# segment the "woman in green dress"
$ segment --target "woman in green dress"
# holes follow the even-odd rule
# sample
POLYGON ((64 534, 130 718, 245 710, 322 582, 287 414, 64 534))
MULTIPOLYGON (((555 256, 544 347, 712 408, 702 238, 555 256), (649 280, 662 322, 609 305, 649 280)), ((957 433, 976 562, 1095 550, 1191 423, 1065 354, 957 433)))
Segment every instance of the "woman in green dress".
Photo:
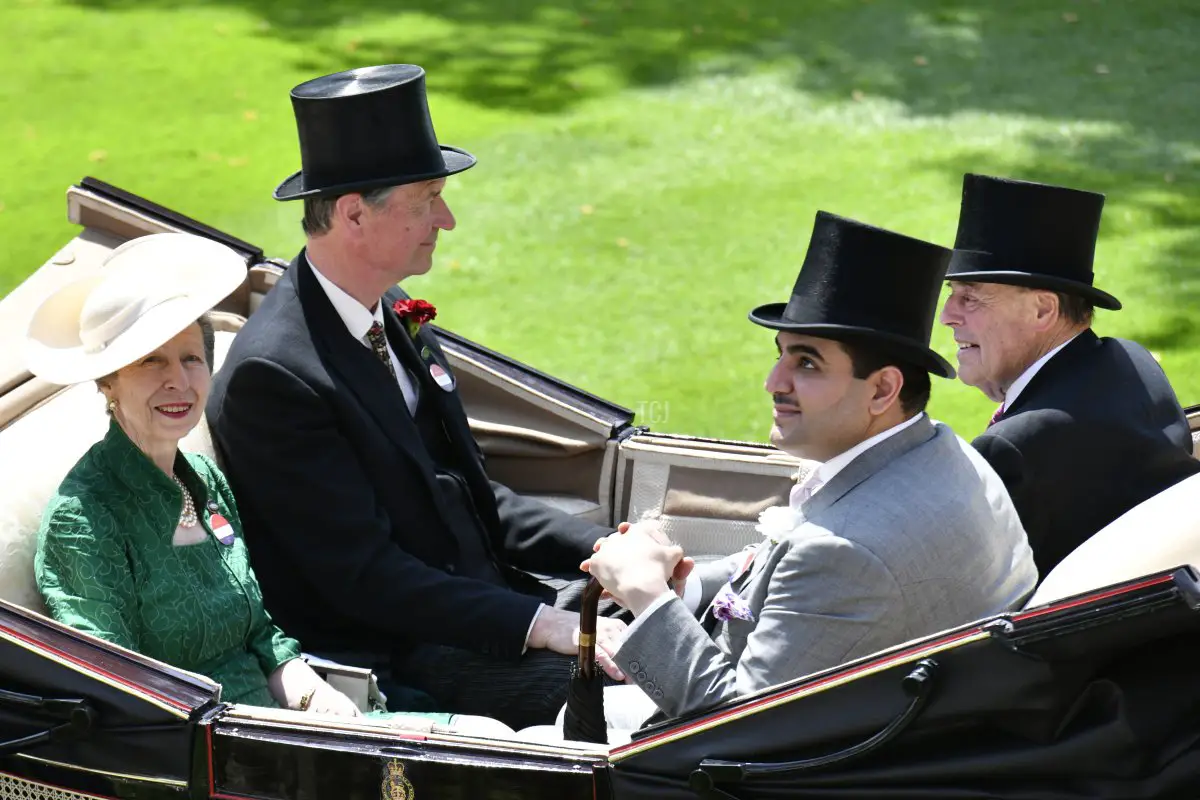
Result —
MULTIPOLYGON (((242 283, 245 263, 233 250, 201 237, 171 233, 136 238, 111 253, 99 275, 55 291, 34 314, 27 340, 27 357, 33 374, 62 385, 93 379, 104 394, 111 419, 107 435, 77 462, 52 498, 41 523, 35 564, 39 588, 53 618, 103 639, 210 678, 221 684, 223 701, 358 716, 356 704, 319 677, 300 656, 300 645, 271 622, 247 556, 237 509, 227 481, 211 458, 179 451, 178 442, 200 422, 210 386, 215 335, 206 313, 242 283)), ((404 714, 453 725, 450 714, 404 714)))

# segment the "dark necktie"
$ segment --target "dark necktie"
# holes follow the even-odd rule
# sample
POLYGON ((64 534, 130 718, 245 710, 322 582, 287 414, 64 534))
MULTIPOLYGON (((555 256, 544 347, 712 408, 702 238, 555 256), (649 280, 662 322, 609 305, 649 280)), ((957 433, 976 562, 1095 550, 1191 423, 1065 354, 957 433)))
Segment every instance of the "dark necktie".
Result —
POLYGON ((386 339, 383 327, 377 320, 371 325, 366 334, 371 347, 374 353, 386 366, 393 379, 397 378, 393 364, 387 348, 386 339))

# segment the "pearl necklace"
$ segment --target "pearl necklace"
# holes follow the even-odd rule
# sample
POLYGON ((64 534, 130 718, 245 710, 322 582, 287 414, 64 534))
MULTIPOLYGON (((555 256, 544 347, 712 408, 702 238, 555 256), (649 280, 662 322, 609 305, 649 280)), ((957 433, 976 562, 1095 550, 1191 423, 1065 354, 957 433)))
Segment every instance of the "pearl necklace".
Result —
POLYGON ((194 502, 187 488, 177 476, 171 475, 172 479, 182 492, 183 496, 183 504, 178 525, 182 528, 189 528, 198 524, 198 517, 195 510, 194 502))

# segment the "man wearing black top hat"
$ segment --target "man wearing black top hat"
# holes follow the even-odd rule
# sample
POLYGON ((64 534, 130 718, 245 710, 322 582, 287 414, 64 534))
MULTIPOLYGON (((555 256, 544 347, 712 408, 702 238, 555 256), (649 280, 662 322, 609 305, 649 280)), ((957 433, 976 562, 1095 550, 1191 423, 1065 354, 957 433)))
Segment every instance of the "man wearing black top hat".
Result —
POLYGON ((1120 301, 1093 285, 1093 259, 1104 195, 1062 187, 970 174, 965 176, 957 237, 947 276, 952 289, 940 319, 953 329, 958 348, 959 377, 1000 404, 987 428, 973 443, 1004 479, 1029 535, 1042 577, 1087 538, 1132 507, 1199 470, 1183 411, 1161 367, 1146 349, 1128 340, 1098 337, 1091 329, 1095 308, 1120 310, 1120 301))
MULTIPOLYGON (((253 562, 268 607, 277 622, 317 654, 391 673, 390 700, 396 710, 431 710, 488 715, 518 727, 550 720, 567 692, 578 616, 567 608, 583 581, 558 592, 526 573, 569 575, 608 529, 581 521, 488 480, 444 353, 417 316, 400 319, 393 303, 406 298, 395 283, 429 270, 439 234, 456 226, 442 193, 447 177, 472 167, 476 159, 463 150, 437 144, 426 101, 423 69, 408 64, 354 69, 306 82, 292 90, 303 168, 274 190, 277 200, 303 199, 307 244, 241 331, 215 381, 206 414, 237 496, 253 562)), ((623 631, 623 622, 601 619, 600 639, 623 631)))
POLYGON ((770 508, 761 519, 762 544, 718 562, 695 566, 688 578, 694 591, 678 594, 667 587, 685 554, 663 541, 648 522, 605 538, 585 567, 636 617, 614 659, 636 685, 606 689, 606 712, 611 728, 633 727, 655 713, 672 716, 693 712, 944 629, 1018 606, 1037 582, 1032 554, 1016 513, 997 475, 965 441, 923 412, 931 390, 929 374, 952 378, 955 370, 928 345, 949 252, 944 248, 820 211, 817 216, 809 248, 789 301, 761 306, 749 314, 752 322, 774 331, 778 356, 764 386, 774 399, 773 443, 783 451, 822 463, 792 490, 789 506, 770 508), (693 609, 681 597, 699 596, 693 609))

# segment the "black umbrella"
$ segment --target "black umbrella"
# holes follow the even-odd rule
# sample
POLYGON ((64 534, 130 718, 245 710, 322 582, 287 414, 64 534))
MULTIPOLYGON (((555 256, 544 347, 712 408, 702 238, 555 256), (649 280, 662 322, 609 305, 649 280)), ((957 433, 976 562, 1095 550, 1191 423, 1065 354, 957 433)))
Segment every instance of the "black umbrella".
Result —
POLYGON ((580 612, 580 630, 578 660, 573 666, 564 715, 563 732, 565 738, 569 740, 607 744, 607 730, 604 712, 603 691, 604 680, 602 671, 598 669, 595 656, 595 646, 598 606, 603 588, 595 578, 591 578, 582 594, 580 612))

